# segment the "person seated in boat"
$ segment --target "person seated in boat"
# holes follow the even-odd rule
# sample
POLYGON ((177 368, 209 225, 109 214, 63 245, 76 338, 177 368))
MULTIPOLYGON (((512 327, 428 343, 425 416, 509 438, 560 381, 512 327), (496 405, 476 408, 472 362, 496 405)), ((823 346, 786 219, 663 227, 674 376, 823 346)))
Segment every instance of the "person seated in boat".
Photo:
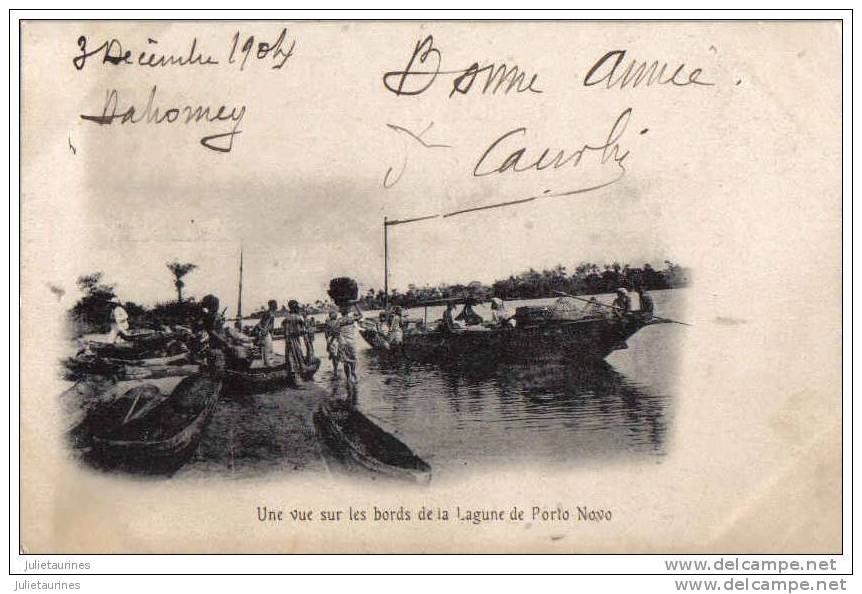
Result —
POLYGON ((402 345, 404 337, 402 312, 401 307, 397 306, 392 309, 390 317, 389 324, 388 342, 391 347, 398 347, 402 345))
POLYGON ((585 306, 583 310, 584 317, 603 317, 607 312, 606 306, 604 307, 598 300, 595 296, 592 296, 588 302, 585 306))
POLYGON ((445 310, 443 314, 441 327, 444 332, 452 332, 463 329, 463 327, 461 323, 455 320, 454 313, 455 306, 453 302, 447 302, 445 310))
POLYGON ((465 326, 475 326, 483 324, 483 318, 473 310, 473 306, 476 302, 471 299, 466 301, 462 310, 455 319, 457 321, 462 321, 465 326))
POLYGON ((617 297, 612 302, 614 314, 618 317, 623 317, 631 311, 631 300, 626 289, 621 287, 616 290, 617 297))
POLYGON ((111 317, 111 324, 110 331, 107 338, 107 342, 116 344, 120 344, 131 340, 130 331, 127 312, 117 299, 111 301, 112 308, 111 317))
POLYGON ((338 378, 338 367, 339 363, 338 352, 338 336, 339 332, 338 317, 338 313, 332 310, 329 315, 325 325, 324 334, 326 340, 327 352, 333 368, 333 374, 334 378, 338 378))
POLYGON ((232 328, 226 328, 219 310, 219 300, 216 296, 209 294, 200 301, 202 317, 199 323, 202 331, 206 334, 209 344, 209 349, 211 356, 215 350, 222 352, 229 367, 236 369, 246 369, 251 365, 247 355, 248 346, 253 345, 253 340, 239 331, 232 328))
POLYGON ((513 315, 506 308, 502 299, 496 297, 491 299, 491 312, 492 322, 496 325, 503 327, 503 326, 512 327, 514 322, 513 315))
POLYGON ((385 336, 387 334, 388 326, 387 320, 388 320, 387 312, 381 311, 378 316, 378 319, 375 326, 376 329, 380 334, 385 336))
POLYGON ((642 285, 638 285, 635 289, 639 297, 640 307, 640 312, 647 317, 652 317, 654 313, 654 302, 651 296, 647 293, 642 285))
POLYGON ((278 308, 277 302, 269 299, 267 309, 259 320, 252 333, 256 338, 255 342, 261 351, 264 367, 270 367, 273 363, 273 348, 272 335, 275 323, 275 313, 278 308))

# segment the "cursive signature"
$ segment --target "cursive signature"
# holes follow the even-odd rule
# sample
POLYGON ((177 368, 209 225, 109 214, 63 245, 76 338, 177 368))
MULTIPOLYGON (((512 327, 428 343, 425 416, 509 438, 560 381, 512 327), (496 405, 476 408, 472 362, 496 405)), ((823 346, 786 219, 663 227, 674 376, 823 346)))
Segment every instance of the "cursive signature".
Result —
POLYGON ((585 192, 606 187, 620 180, 627 173, 624 163, 629 154, 629 150, 623 150, 620 143, 632 115, 632 108, 626 108, 616 119, 604 141, 599 144, 580 143, 575 149, 558 149, 544 148, 533 154, 522 143, 511 145, 528 133, 526 127, 518 127, 503 134, 494 140, 483 153, 473 169, 473 176, 482 177, 510 172, 521 173, 533 170, 537 172, 565 168, 581 168, 587 165, 586 159, 597 158, 592 164, 600 166, 611 165, 613 176, 596 185, 589 185, 561 192, 555 195, 566 195, 585 192))

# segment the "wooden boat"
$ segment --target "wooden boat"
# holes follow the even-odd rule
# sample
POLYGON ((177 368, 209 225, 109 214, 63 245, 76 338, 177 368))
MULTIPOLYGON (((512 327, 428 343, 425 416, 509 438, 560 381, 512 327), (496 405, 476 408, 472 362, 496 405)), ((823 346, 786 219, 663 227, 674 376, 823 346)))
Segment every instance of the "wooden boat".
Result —
POLYGON ((266 367, 255 367, 244 370, 234 369, 225 370, 226 391, 230 393, 248 394, 265 392, 287 387, 298 387, 296 373, 286 364, 276 366, 266 367))
POLYGON ((200 371, 200 366, 196 364, 170 364, 172 365, 152 366, 138 366, 128 365, 124 366, 118 375, 119 379, 133 380, 155 379, 169 377, 179 377, 192 375, 200 371))
POLYGON ((381 428, 356 409, 348 406, 339 407, 329 403, 323 403, 313 417, 318 436, 331 452, 340 458, 346 458, 374 473, 386 477, 423 484, 429 483, 431 479, 431 467, 395 436, 381 428))
POLYGON ((146 359, 155 359, 187 353, 189 349, 183 342, 188 336, 172 332, 153 332, 145 334, 128 342, 109 343, 93 341, 84 341, 84 347, 98 357, 108 359, 117 359, 125 361, 138 361, 146 359))
POLYGON ((146 367, 160 367, 187 362, 191 355, 187 352, 177 354, 158 357, 140 358, 142 359, 128 358, 105 357, 105 360, 110 363, 129 366, 146 367))
POLYGON ((478 326, 448 331, 440 325, 433 329, 417 330, 405 334, 402 346, 397 349, 381 347, 382 341, 373 328, 361 329, 362 336, 373 349, 418 360, 436 361, 457 359, 554 360, 596 361, 605 359, 612 351, 627 348, 626 340, 646 326, 668 322, 661 318, 654 318, 634 312, 621 317, 611 316, 597 316, 578 319, 518 319, 515 326, 490 327, 478 326))
POLYGON ((152 386, 130 391, 88 422, 93 444, 90 455, 95 463, 103 467, 150 474, 172 474, 187 462, 198 446, 202 433, 209 422, 218 402, 222 387, 221 380, 211 375, 197 374, 183 379, 169 396, 163 396, 152 386))
POLYGON ((172 355, 142 358, 124 358, 104 357, 85 353, 81 353, 64 361, 68 376, 73 379, 96 375, 121 379, 148 379, 158 377, 189 375, 197 371, 197 366, 190 365, 192 361, 192 354, 187 352, 172 355))

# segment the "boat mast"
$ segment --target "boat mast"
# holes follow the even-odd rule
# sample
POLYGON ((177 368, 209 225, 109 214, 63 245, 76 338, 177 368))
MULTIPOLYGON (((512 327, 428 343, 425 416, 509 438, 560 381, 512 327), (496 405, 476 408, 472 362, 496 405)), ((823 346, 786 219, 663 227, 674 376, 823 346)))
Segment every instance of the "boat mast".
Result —
POLYGON ((389 298, 388 293, 389 259, 388 252, 388 218, 384 215, 384 293, 384 310, 388 310, 388 302, 389 298))
POLYGON ((243 270, 243 250, 241 246, 239 273, 238 305, 237 306, 237 318, 235 323, 235 327, 239 330, 243 329, 242 328, 242 292, 243 270))

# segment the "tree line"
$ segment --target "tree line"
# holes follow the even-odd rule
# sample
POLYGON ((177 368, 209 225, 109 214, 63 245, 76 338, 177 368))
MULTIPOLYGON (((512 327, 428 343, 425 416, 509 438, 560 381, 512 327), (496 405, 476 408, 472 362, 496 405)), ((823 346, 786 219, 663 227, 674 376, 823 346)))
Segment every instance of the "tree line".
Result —
MULTIPOLYGON (((560 292, 577 295, 587 295, 613 292, 620 287, 656 290, 686 287, 690 281, 690 270, 666 259, 664 269, 655 269, 648 263, 639 268, 614 262, 609 264, 581 263, 571 272, 561 265, 539 271, 531 268, 519 274, 487 284, 476 282, 465 284, 440 284, 434 287, 409 284, 406 293, 395 289, 390 291, 388 304, 406 307, 412 307, 435 301, 469 296, 482 300, 498 297, 506 301, 554 297, 560 292)), ((171 274, 177 299, 159 303, 149 308, 130 301, 122 302, 133 327, 148 327, 188 325, 200 315, 200 307, 194 298, 183 297, 184 278, 198 267, 194 264, 174 261, 165 264, 171 274)), ((117 299, 114 285, 105 282, 101 271, 78 277, 77 284, 83 295, 69 311, 76 335, 108 331, 111 323, 111 312, 117 299)), ((360 297, 358 305, 363 309, 383 309, 385 301, 385 292, 371 288, 360 297)), ((335 307, 327 300, 318 300, 306 307, 309 314, 319 314, 335 307)), ((264 311, 262 307, 247 317, 257 317, 264 311)), ((287 311, 282 303, 281 310, 287 311)))
MULTIPOLYGON (((178 300, 162 302, 150 308, 128 301, 121 303, 129 316, 130 324, 135 327, 166 326, 189 324, 200 314, 199 306, 194 299, 184 299, 183 292, 185 286, 184 277, 196 269, 197 265, 190 263, 183 263, 176 261, 166 263, 166 268, 170 271, 178 300)), ((70 310, 69 315, 75 335, 107 332, 110 328, 113 304, 119 302, 115 289, 115 285, 105 282, 102 271, 80 276, 75 283, 83 294, 70 310)))
MULTIPOLYGON (((410 284, 406 292, 390 291, 389 304, 405 307, 412 307, 439 300, 470 296, 485 300, 495 297, 505 300, 518 300, 557 297, 559 292, 577 295, 590 295, 614 292, 619 287, 631 289, 641 287, 646 290, 657 290, 686 287, 690 281, 690 270, 666 259, 663 268, 658 270, 648 263, 640 267, 634 267, 616 262, 601 265, 585 262, 578 265, 570 272, 563 264, 539 271, 533 268, 507 278, 496 280, 489 285, 475 281, 468 284, 444 284, 420 287, 410 284)), ((383 291, 371 289, 361 298, 362 306, 367 309, 378 309, 383 307, 385 296, 383 291)))

